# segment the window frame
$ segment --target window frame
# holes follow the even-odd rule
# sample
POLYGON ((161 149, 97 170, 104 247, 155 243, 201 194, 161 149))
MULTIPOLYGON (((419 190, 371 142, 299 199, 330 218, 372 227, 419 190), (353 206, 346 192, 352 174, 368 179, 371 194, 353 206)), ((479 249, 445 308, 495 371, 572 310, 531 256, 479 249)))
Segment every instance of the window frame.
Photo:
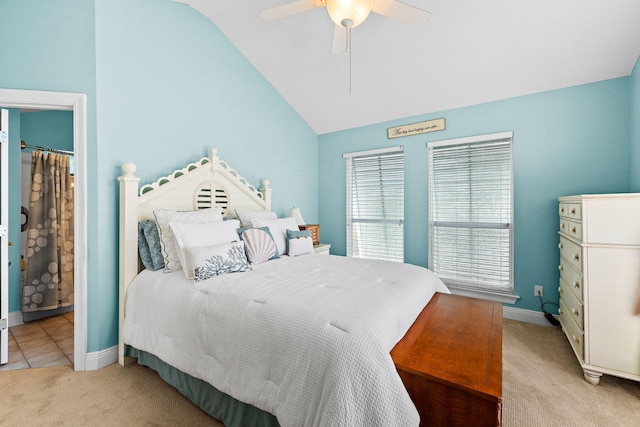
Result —
POLYGON ((346 174, 346 256, 350 257, 354 257, 354 242, 353 235, 355 231, 353 226, 354 222, 360 223, 381 224, 398 224, 401 228, 402 235, 400 241, 398 254, 398 245, 397 244, 393 256, 384 258, 372 256, 359 257, 357 258, 388 260, 399 262, 404 262, 405 257, 404 248, 404 233, 405 211, 404 207, 405 177, 405 173, 404 146, 400 145, 378 149, 368 150, 346 153, 342 154, 345 160, 346 174), (358 221, 354 221, 353 196, 353 159, 372 158, 395 154, 393 153, 402 155, 402 204, 401 202, 402 215, 401 219, 395 218, 391 219, 385 218, 380 219, 362 218, 358 221))
POLYGON ((435 207, 434 174, 434 165, 433 152, 439 148, 445 147, 482 145, 486 146, 508 140, 509 150, 509 166, 510 170, 509 183, 509 206, 510 212, 508 224, 495 222, 489 223, 473 223, 462 221, 458 222, 471 230, 483 228, 499 229, 509 228, 509 268, 508 289, 504 287, 486 286, 477 281, 464 283, 450 281, 443 279, 451 291, 456 294, 497 301, 512 304, 520 298, 514 294, 514 223, 514 181, 513 158, 513 131, 503 132, 467 137, 427 142, 429 170, 428 203, 428 226, 429 232, 428 245, 429 249, 428 262, 429 268, 434 268, 435 246, 434 242, 435 230, 434 211, 435 207))

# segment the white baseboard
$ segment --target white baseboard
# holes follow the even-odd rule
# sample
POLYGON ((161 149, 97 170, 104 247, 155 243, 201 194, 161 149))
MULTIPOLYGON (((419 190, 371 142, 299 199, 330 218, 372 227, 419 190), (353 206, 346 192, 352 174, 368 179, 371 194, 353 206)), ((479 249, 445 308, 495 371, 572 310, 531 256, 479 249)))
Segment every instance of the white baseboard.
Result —
POLYGON ((22 312, 20 311, 15 311, 17 312, 12 312, 8 313, 8 326, 11 327, 18 325, 24 324, 22 312))
MULTIPOLYGON (((97 370, 117 362, 118 358, 118 347, 117 345, 110 348, 96 352, 86 353, 85 360, 85 370, 97 370)), ((23 324, 24 323, 23 316, 21 311, 17 311, 8 313, 8 326, 11 327, 23 324)))
POLYGON ((97 370, 117 362, 118 358, 118 347, 117 345, 110 348, 103 350, 95 352, 90 352, 86 353, 85 362, 85 371, 97 370))
POLYGON ((544 313, 536 311, 511 307, 503 307, 503 317, 506 318, 539 325, 544 326, 548 326, 552 327, 551 323, 544 317, 544 313))

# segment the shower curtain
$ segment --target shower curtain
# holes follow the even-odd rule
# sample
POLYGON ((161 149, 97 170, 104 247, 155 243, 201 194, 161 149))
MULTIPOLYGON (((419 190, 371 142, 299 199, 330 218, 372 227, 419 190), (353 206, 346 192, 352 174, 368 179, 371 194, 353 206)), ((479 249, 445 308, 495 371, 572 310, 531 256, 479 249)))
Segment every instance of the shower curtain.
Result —
POLYGON ((22 293, 22 312, 49 310, 73 305, 74 281, 74 202, 73 179, 70 174, 70 157, 41 151, 32 151, 31 185, 29 195, 29 213, 26 232, 27 244, 25 255, 25 277, 22 293))

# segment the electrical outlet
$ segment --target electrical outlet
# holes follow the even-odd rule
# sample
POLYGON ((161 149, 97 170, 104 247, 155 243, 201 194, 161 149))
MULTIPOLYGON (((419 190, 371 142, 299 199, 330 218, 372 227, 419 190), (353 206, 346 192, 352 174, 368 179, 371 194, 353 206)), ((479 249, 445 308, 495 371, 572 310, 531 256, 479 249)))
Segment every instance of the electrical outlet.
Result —
POLYGON ((543 286, 539 285, 535 285, 534 288, 534 296, 538 296, 543 297, 543 286))

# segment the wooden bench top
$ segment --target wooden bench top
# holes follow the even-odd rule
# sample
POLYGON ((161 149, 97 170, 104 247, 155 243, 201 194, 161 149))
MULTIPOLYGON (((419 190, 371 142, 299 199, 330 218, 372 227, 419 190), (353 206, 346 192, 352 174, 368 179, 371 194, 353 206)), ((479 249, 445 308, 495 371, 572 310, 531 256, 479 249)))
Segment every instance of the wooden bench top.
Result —
POLYGON ((458 403, 463 404, 471 396, 490 405, 497 407, 499 418, 502 399, 502 309, 501 303, 460 296, 437 293, 428 304, 405 335, 391 351, 392 358, 422 418, 426 412, 433 412, 433 408, 421 407, 433 403, 417 401, 434 399, 431 389, 439 387, 444 399, 451 399, 450 395, 457 393, 462 397, 458 403))

